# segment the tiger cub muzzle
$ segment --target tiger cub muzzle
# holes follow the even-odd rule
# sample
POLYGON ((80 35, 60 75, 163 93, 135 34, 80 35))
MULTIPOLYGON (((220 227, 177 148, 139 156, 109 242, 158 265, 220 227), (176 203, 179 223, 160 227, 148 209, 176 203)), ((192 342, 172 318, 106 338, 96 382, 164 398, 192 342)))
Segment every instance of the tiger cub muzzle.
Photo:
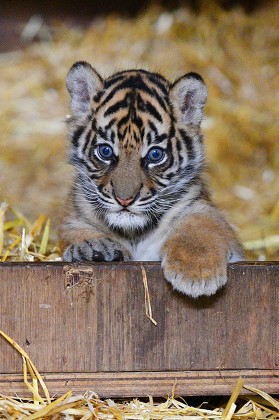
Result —
MULTIPOLYGON (((108 179, 106 179, 106 192, 110 191, 111 196, 124 208, 127 208, 133 204, 141 203, 142 204, 147 200, 153 197, 155 193, 155 186, 153 182, 147 179, 140 165, 140 159, 137 152, 135 151, 131 154, 127 154, 124 150, 120 151, 119 160, 115 169, 112 170, 108 179)), ((102 184, 102 179, 100 181, 102 184)))

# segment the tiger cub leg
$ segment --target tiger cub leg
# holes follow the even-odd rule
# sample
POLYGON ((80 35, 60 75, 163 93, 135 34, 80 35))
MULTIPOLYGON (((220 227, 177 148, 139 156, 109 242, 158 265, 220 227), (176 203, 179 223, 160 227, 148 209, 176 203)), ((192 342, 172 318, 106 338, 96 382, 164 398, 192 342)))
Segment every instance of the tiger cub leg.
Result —
POLYGON ((243 260, 243 254, 241 246, 236 237, 232 229, 222 217, 219 213, 215 215, 194 214, 186 217, 175 231, 171 234, 162 247, 162 265, 166 279, 172 284, 175 289, 191 297, 197 297, 203 295, 212 295, 227 282, 227 262, 232 261, 243 260))
POLYGON ((114 239, 99 233, 85 230, 81 230, 77 231, 72 231, 70 237, 64 238, 64 244, 63 261, 70 262, 90 262, 113 261, 127 261, 131 259, 130 255, 126 248, 114 239), (66 242, 70 243, 68 246, 64 246, 66 242))

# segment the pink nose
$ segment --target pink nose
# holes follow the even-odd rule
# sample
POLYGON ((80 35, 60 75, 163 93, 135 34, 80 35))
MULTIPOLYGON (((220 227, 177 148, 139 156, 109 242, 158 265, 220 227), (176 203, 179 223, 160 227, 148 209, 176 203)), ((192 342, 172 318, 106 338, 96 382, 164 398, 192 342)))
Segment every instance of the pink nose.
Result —
POLYGON ((132 197, 127 199, 123 199, 117 196, 116 195, 116 200, 118 201, 120 205, 124 207, 128 207, 130 203, 131 205, 132 201, 133 203, 134 197, 132 197))

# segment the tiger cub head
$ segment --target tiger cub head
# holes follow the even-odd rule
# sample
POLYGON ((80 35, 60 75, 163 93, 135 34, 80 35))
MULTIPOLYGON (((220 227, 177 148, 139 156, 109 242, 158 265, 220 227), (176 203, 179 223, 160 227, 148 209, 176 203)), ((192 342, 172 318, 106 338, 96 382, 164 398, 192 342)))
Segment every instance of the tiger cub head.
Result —
POLYGON ((68 130, 71 143, 70 152, 70 162, 75 166, 77 173, 73 196, 77 204, 81 195, 86 199, 87 220, 91 210, 112 229, 126 236, 143 232, 155 226, 162 216, 166 212, 188 191, 189 185, 197 179, 203 166, 204 156, 200 126, 203 114, 203 107, 207 98, 207 89, 199 74, 191 73, 185 75, 172 84, 159 74, 141 70, 130 70, 117 73, 104 80, 87 62, 78 62, 73 65, 68 74, 66 83, 71 99, 72 116, 67 119, 68 130))

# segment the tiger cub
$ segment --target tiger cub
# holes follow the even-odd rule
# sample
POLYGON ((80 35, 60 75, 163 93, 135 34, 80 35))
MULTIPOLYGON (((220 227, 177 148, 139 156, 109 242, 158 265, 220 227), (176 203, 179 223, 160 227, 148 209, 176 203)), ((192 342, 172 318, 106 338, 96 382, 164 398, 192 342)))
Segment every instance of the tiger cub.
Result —
POLYGON ((207 95, 207 89, 201 77, 195 73, 186 74, 172 84, 159 74, 141 70, 121 71, 104 80, 87 62, 76 62, 67 75, 67 86, 71 99, 72 115, 67 120, 70 143, 70 163, 75 166, 76 176, 70 192, 63 224, 61 230, 61 237, 64 248, 63 260, 69 262, 92 261, 161 261, 165 277, 175 289, 189 296, 212 295, 226 283, 226 263, 243 259, 243 252, 234 232, 221 213, 212 203, 203 177, 204 165, 204 150, 200 127, 207 95))

